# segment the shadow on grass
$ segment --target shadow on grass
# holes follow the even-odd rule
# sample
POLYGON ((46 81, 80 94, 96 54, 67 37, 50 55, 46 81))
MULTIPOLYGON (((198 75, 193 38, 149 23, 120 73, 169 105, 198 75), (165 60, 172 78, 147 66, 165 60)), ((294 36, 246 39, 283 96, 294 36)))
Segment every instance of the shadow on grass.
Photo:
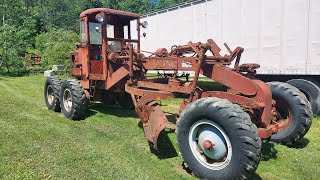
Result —
POLYGON ((84 120, 89 117, 94 116, 97 112, 90 109, 87 109, 84 115, 84 118, 80 119, 80 121, 84 120))
MULTIPOLYGON (((157 140, 158 150, 155 149, 152 143, 148 141, 149 143, 149 147, 151 152, 156 155, 159 159, 166 159, 176 157, 178 156, 178 154, 174 147, 174 146, 170 139, 168 135, 176 132, 174 131, 176 130, 167 128, 162 131, 161 132, 159 135, 157 140)), ((139 128, 143 129, 143 126, 141 120, 138 124, 139 128)))
POLYGON ((269 141, 264 141, 262 144, 262 148, 261 155, 262 153, 261 161, 267 161, 271 159, 277 159, 277 155, 278 151, 275 148, 275 144, 269 141))
POLYGON ((168 121, 174 124, 176 124, 177 121, 176 114, 172 113, 166 113, 166 118, 167 116, 168 121))
POLYGON ((304 148, 309 144, 310 140, 304 137, 302 138, 293 145, 292 148, 300 149, 304 148))
MULTIPOLYGON (((277 159, 277 155, 278 151, 275 148, 275 144, 269 141, 264 141, 262 145, 262 156, 261 161, 267 161, 271 159, 277 159)), ((309 139, 303 138, 296 142, 292 148, 296 148, 298 149, 306 147, 309 143, 311 141, 307 140, 309 139)), ((262 178, 256 173, 255 173, 248 179, 253 180, 261 180, 262 178)))
POLYGON ((0 76, 9 77, 18 77, 29 76, 29 73, 0 73, 0 76))
MULTIPOLYGON (((137 117, 136 112, 133 110, 131 110, 125 109, 117 105, 105 105, 101 103, 93 103, 95 102, 91 103, 90 108, 91 109, 95 110, 102 113, 111 115, 119 117, 137 117)), ((89 115, 88 117, 90 117, 89 115)))
POLYGON ((178 154, 175 148, 168 135, 169 134, 174 133, 174 129, 169 129, 167 130, 163 130, 160 134, 158 138, 157 145, 158 143, 158 151, 154 149, 153 144, 149 143, 150 149, 150 151, 156 155, 160 159, 166 159, 176 157, 178 156, 178 154))

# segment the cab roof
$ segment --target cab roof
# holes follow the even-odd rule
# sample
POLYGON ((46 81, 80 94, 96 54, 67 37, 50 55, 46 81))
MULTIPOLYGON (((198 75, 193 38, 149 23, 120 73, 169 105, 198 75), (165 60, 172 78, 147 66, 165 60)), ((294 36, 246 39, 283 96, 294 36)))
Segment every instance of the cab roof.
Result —
POLYGON ((123 11, 111 9, 105 8, 91 8, 93 9, 89 9, 84 11, 80 14, 80 18, 84 17, 88 15, 98 13, 102 11, 106 13, 107 14, 113 14, 117 15, 126 16, 132 19, 140 18, 140 15, 135 13, 123 11))

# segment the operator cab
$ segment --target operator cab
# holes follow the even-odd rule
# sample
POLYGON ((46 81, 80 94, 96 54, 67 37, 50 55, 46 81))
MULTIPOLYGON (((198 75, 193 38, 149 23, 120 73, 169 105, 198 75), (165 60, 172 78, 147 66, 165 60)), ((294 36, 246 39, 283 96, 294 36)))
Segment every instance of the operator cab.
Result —
MULTIPOLYGON (((72 56, 71 60, 72 74, 75 76, 80 76, 88 78, 89 74, 94 76, 90 79, 105 80, 108 73, 106 66, 108 60, 107 56, 111 54, 115 54, 118 56, 122 56, 131 44, 136 51, 140 53, 140 26, 146 28, 147 24, 146 22, 140 23, 140 15, 134 13, 110 9, 104 8, 93 8, 85 11, 80 14, 80 42, 78 45, 78 51, 72 56)), ((115 70, 119 67, 111 67, 115 70)))
POLYGON ((122 48, 126 47, 130 43, 134 45, 135 49, 139 49, 140 43, 140 23, 139 21, 140 17, 138 14, 116 10, 109 9, 105 8, 93 8, 85 11, 80 14, 80 43, 82 46, 99 47, 103 46, 103 39, 107 40, 107 51, 111 51, 120 52, 122 48), (105 30, 103 33, 103 28, 105 30))

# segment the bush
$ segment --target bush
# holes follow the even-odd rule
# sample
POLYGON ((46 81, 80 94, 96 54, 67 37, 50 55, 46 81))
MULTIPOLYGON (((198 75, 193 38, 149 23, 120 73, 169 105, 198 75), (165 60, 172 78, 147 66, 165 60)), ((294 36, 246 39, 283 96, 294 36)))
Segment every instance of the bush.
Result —
POLYGON ((31 46, 29 41, 27 40, 30 36, 30 32, 23 27, 21 27, 10 25, 6 25, 4 26, 0 26, 0 35, 1 33, 0 40, 0 70, 3 72, 16 72, 24 68, 24 59, 23 55, 25 51, 25 49, 31 46))
POLYGON ((52 67, 52 65, 59 64, 66 66, 64 67, 69 67, 69 61, 70 53, 77 48, 76 47, 75 43, 77 42, 79 38, 78 34, 74 32, 69 30, 59 29, 53 29, 48 32, 40 34, 36 37, 36 42, 35 44, 36 48, 34 53, 40 55, 42 59, 41 63, 43 67, 48 69, 52 67))

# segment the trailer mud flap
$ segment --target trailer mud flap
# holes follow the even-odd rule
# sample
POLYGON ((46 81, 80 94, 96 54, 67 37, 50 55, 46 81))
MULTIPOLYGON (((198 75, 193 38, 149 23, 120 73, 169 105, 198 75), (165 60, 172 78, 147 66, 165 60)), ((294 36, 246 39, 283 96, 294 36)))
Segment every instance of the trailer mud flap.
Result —
POLYGON ((148 104, 148 107, 152 107, 149 112, 148 119, 146 122, 142 122, 143 124, 144 132, 147 139, 152 143, 154 148, 157 150, 158 150, 157 141, 158 137, 162 130, 166 128, 168 121, 167 117, 165 115, 158 104, 156 103, 150 106, 148 104))

